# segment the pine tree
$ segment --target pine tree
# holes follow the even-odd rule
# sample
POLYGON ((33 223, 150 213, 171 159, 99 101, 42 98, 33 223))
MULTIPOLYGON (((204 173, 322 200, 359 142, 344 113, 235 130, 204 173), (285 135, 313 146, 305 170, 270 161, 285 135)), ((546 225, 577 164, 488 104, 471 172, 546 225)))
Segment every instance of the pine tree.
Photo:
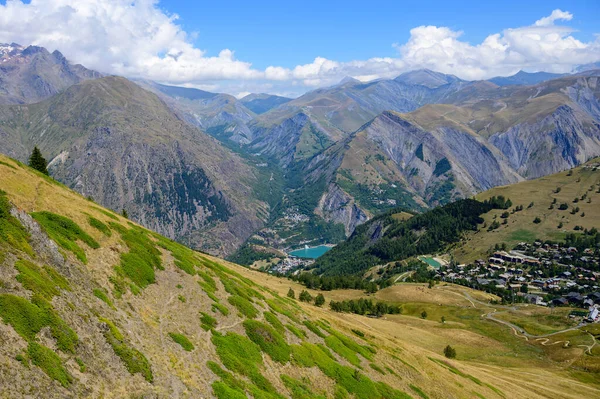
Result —
POLYGON ((29 166, 34 169, 46 175, 50 175, 47 169, 47 163, 46 159, 42 156, 41 151, 35 146, 29 159, 29 166))
POLYGON ((289 288, 287 295, 287 297, 294 299, 295 299, 295 293, 293 289, 291 288, 289 288))
POLYGON ((455 358, 456 356, 456 350, 449 345, 447 345, 444 349, 444 355, 448 358, 455 358))
POLYGON ((323 295, 324 294, 318 294, 315 298, 315 302, 314 302, 316 306, 320 307, 325 303, 325 299, 323 295))
POLYGON ((304 290, 300 293, 299 297, 300 301, 305 302, 310 302, 312 301, 312 297, 308 291, 304 290))
POLYGON ((128 218, 128 213, 123 207, 121 214, 124 218, 128 218))

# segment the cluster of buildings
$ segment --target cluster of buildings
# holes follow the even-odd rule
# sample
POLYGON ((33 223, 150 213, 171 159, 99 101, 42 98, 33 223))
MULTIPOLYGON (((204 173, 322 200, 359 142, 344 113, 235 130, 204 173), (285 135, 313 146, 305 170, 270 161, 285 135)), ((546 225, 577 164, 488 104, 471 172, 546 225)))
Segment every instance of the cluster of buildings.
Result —
POLYGON ((574 247, 568 247, 557 244, 547 244, 536 242, 532 244, 522 242, 512 251, 496 251, 486 260, 480 259, 471 264, 450 265, 437 271, 438 276, 441 280, 453 282, 496 293, 504 297, 508 296, 514 300, 545 306, 570 306, 586 309, 588 321, 598 321, 600 304, 600 251, 592 249, 579 250, 574 247))
POLYGON ((288 256, 270 268, 269 273, 276 274, 286 274, 294 270, 298 271, 313 264, 314 260, 310 259, 296 258, 298 257, 288 256))

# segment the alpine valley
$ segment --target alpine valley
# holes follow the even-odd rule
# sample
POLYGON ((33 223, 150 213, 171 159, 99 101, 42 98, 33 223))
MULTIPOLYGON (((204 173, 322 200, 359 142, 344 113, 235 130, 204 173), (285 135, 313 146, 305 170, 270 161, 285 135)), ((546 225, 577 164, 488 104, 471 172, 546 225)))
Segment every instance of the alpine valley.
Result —
POLYGON ((292 98, 256 92, 243 97, 99 73, 68 61, 59 51, 13 43, 0 46, 0 398, 204 398, 233 399, 600 398, 600 232, 600 68, 584 65, 569 74, 519 72, 513 76, 471 81, 425 69, 367 82, 351 79, 292 98), (290 250, 311 247, 325 253, 314 261, 290 256, 290 250))

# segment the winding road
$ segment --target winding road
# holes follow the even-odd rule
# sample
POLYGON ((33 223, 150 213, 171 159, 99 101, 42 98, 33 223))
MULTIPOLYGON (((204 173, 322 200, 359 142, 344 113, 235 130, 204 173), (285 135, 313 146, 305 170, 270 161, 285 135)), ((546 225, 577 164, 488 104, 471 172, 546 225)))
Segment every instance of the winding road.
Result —
MULTIPOLYGON (((562 343, 566 347, 570 345, 570 341, 566 340, 560 340, 551 342, 550 337, 567 332, 578 330, 586 324, 583 322, 574 327, 572 327, 551 333, 542 335, 534 335, 529 333, 522 328, 508 321, 496 318, 495 315, 506 312, 510 310, 517 310, 517 308, 513 306, 495 305, 504 310, 500 311, 493 307, 491 312, 483 313, 481 317, 504 325, 512 329, 513 332, 517 337, 525 339, 527 341, 532 340, 540 343, 541 345, 546 346, 556 345, 562 343)), ((474 308, 477 308, 476 303, 485 308, 489 308, 490 304, 478 300, 474 298, 466 291, 461 291, 462 295, 471 303, 474 308)), ((585 352, 590 354, 597 341, 592 334, 588 333, 592 339, 592 345, 577 345, 580 347, 584 347, 586 348, 585 352)))

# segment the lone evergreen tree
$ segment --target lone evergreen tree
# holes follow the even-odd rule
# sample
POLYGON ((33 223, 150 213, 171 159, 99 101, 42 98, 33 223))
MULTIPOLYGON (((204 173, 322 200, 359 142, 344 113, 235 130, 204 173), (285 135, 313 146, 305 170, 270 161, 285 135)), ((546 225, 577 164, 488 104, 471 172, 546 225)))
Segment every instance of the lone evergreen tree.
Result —
POLYGON ((123 207, 121 214, 124 218, 128 218, 128 213, 123 207))
POLYGON ((293 289, 291 288, 289 288, 287 295, 287 297, 294 299, 295 299, 295 293, 293 289))
POLYGON ((444 349, 444 353, 445 357, 450 358, 455 358, 456 356, 456 350, 452 347, 449 345, 447 345, 444 349))
POLYGON ((47 163, 46 159, 42 156, 41 151, 35 146, 29 159, 29 166, 34 169, 46 175, 50 175, 47 169, 47 163))
POLYGON ((320 307, 325 303, 325 299, 323 295, 323 294, 319 293, 315 298, 315 300, 314 302, 316 306, 320 307))

